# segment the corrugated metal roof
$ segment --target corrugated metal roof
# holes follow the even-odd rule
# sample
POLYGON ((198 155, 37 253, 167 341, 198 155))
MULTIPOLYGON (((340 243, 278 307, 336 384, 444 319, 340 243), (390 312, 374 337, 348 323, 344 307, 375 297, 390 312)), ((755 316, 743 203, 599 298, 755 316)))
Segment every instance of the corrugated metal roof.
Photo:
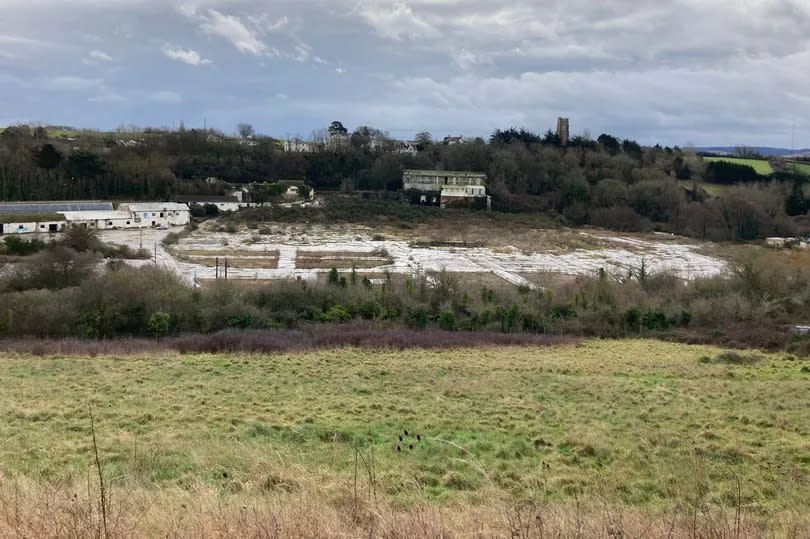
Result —
POLYGON ((202 203, 226 203, 239 202, 238 198, 235 196, 207 195, 181 195, 174 198, 179 202, 202 203))
POLYGON ((69 211, 113 211, 113 204, 109 202, 89 201, 66 201, 64 202, 0 202, 0 214, 18 214, 49 213, 69 211))
POLYGON ((130 212, 120 211, 78 211, 76 212, 62 212, 66 219, 69 221, 110 220, 131 219, 132 217, 130 212))
POLYGON ((170 202, 148 202, 146 203, 124 203, 119 205, 119 210, 134 212, 145 212, 174 211, 189 211, 189 207, 185 204, 170 202))

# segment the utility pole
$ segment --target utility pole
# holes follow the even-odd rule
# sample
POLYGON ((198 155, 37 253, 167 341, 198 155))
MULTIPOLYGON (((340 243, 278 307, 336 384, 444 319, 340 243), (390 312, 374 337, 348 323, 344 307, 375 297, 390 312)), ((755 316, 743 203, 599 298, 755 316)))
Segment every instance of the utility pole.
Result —
POLYGON ((216 257, 215 262, 215 279, 218 280, 219 278, 219 257, 216 257))
POLYGON ((140 237, 139 242, 139 249, 143 249, 143 239, 142 228, 143 227, 139 226, 139 233, 140 237))
POLYGON ((155 243, 154 246, 154 264, 156 267, 157 263, 157 243, 155 243))
POLYGON ((224 261, 224 271, 225 279, 227 282, 228 276, 228 261, 227 256, 224 261))

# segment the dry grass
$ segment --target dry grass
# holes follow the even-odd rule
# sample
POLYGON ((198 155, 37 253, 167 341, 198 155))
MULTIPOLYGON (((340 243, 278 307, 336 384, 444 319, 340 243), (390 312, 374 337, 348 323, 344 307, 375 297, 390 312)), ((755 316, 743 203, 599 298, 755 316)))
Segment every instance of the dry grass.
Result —
MULTIPOLYGON (((255 257, 247 258, 229 257, 222 257, 218 259, 219 267, 224 268, 226 259, 229 268, 242 269, 276 269, 278 266, 278 258, 266 257, 255 257)), ((217 263, 217 258, 213 257, 196 257, 189 259, 189 262, 209 267, 215 267, 217 263)))
POLYGON ((301 269, 329 269, 334 268, 338 269, 363 268, 372 268, 386 266, 393 264, 393 258, 385 254, 376 254, 372 252, 328 251, 308 251, 298 250, 296 258, 296 268, 301 269))
MULTIPOLYGON (((781 513, 768 520, 737 513, 732 509, 686 506, 657 511, 644 511, 610 504, 597 497, 586 497, 569 504, 529 500, 517 502, 493 498, 484 506, 467 503, 448 506, 422 504, 407 508, 396 507, 374 497, 385 485, 377 478, 361 470, 356 481, 346 482, 329 495, 307 475, 300 476, 296 482, 270 474, 255 478, 266 487, 262 496, 245 496, 234 486, 229 494, 200 483, 187 490, 155 492, 125 483, 114 490, 107 520, 108 537, 159 537, 192 538, 271 537, 280 538, 375 537, 392 539, 418 537, 434 538, 457 537, 554 538, 587 537, 622 538, 626 537, 725 538, 743 539, 767 536, 799 539, 810 533, 807 516, 798 511, 781 513)), ((47 486, 16 478, 0 478, 0 535, 4 537, 103 537, 104 524, 99 509, 97 485, 92 482, 70 486, 47 486)))
MULTIPOLYGON (((258 355, 221 354, 178 356, 156 348, 152 354, 126 358, 111 351, 97 359, 70 357, 64 350, 49 358, 7 354, 0 362, 0 471, 0 536, 99 536, 101 527, 87 404, 93 404, 101 467, 109 489, 108 524, 112 536, 395 537, 429 536, 530 537, 807 537, 806 493, 810 479, 808 451, 810 379, 798 361, 767 353, 758 362, 706 362, 725 350, 647 341, 591 341, 579 346, 389 350, 341 349, 267 355, 266 345, 256 339, 258 355)), ((357 334, 359 342, 371 343, 381 335, 357 334)), ((234 339, 234 349, 251 350, 244 342, 234 339)), ((228 340, 220 337, 217 350, 227 349, 228 340)), ((420 332, 400 336, 408 344, 420 332)), ((345 330, 324 337, 340 340, 345 330)))
POLYGON ((198 257, 250 257, 278 257, 278 250, 263 251, 255 250, 248 250, 244 249, 240 250, 215 249, 207 250, 191 249, 187 250, 183 249, 176 249, 172 251, 176 256, 189 258, 198 257))

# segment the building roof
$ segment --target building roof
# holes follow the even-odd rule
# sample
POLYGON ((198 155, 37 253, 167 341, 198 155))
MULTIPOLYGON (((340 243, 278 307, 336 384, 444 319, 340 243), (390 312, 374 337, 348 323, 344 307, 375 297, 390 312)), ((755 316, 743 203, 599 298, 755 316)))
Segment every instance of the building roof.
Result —
POLYGON ((144 202, 142 203, 124 203, 119 206, 119 210, 135 212, 170 211, 190 211, 187 205, 182 203, 168 202, 144 202))
POLYGON ((425 170, 407 169, 402 173, 407 176, 411 175, 422 176, 446 176, 487 178, 485 173, 481 173, 466 171, 454 171, 432 170, 425 170))
POLYGON ((112 203, 99 201, 63 201, 59 202, 0 202, 0 214, 28 214, 64 212, 65 211, 112 211, 113 207, 112 203))
POLYGON ((306 186, 305 182, 300 180, 280 180, 276 182, 280 185, 301 187, 306 186))
POLYGON ((67 211, 62 213, 68 221, 101 220, 110 220, 131 219, 132 217, 131 213, 126 211, 67 211))
POLYGON ((239 201, 236 196, 205 195, 204 195, 182 195, 174 197, 177 202, 192 203, 238 203, 239 201))

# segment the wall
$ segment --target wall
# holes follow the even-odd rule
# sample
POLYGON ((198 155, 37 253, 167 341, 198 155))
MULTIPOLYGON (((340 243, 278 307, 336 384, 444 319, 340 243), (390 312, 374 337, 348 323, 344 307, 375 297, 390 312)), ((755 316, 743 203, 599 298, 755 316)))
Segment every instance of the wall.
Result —
POLYGON ((2 235, 32 233, 47 233, 51 231, 51 225, 56 226, 58 232, 59 231, 63 230, 66 225, 66 221, 49 221, 45 222, 11 223, 6 223, 0 224, 2 235))

